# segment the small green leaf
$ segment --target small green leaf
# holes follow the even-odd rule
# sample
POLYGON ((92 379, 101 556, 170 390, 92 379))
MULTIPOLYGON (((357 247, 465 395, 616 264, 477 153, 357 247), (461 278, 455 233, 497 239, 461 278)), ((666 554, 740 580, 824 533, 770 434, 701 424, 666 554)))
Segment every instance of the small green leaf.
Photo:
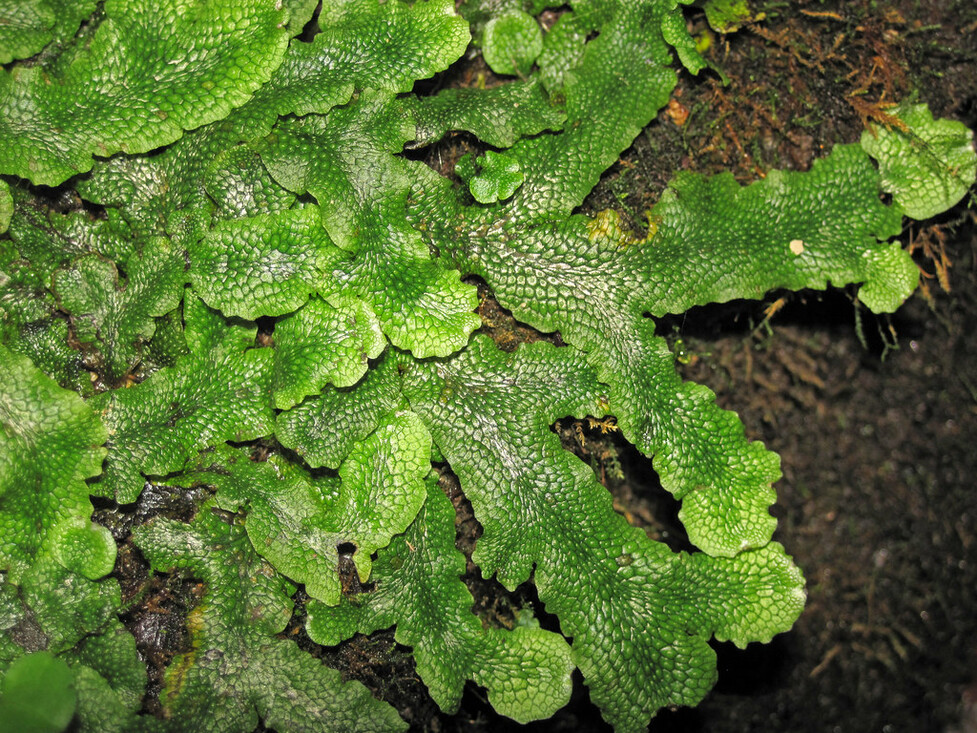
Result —
POLYGON ((481 321, 474 312, 477 302, 476 287, 462 283, 458 272, 447 268, 441 259, 433 256, 422 235, 411 227, 406 218, 406 197, 417 166, 394 155, 414 133, 407 108, 386 94, 365 93, 347 107, 335 109, 326 116, 312 115, 282 122, 261 152, 265 165, 282 185, 297 193, 310 192, 318 201, 327 231, 334 243, 356 255, 336 276, 344 285, 373 308, 390 342, 421 357, 446 355, 462 348, 481 321))
POLYGON ((905 104, 888 112, 904 124, 905 130, 895 126, 875 127, 862 133, 861 146, 878 161, 883 189, 892 194, 894 200, 908 216, 921 220, 934 216, 948 209, 961 200, 977 177, 977 157, 973 145, 973 131, 958 121, 933 119, 932 114, 926 105, 905 104))
MULTIPOLYGON (((248 440, 271 434, 273 417, 269 394, 272 353, 271 349, 245 349, 239 342, 234 327, 215 325, 232 342, 227 345, 204 334, 199 336, 210 349, 194 350, 171 367, 160 369, 145 381, 128 389, 107 392, 92 399, 91 404, 101 415, 109 430, 108 455, 98 491, 123 503, 135 502, 143 487, 145 475, 161 476, 180 469, 186 460, 204 448, 230 440, 248 440)), ((255 329, 241 329, 249 332, 253 342, 255 329)))
POLYGON ((132 531, 135 541, 156 571, 182 570, 205 583, 206 594, 190 613, 192 651, 177 656, 168 668, 160 697, 165 717, 158 728, 175 732, 186 730, 187 722, 208 733, 254 730, 260 719, 266 727, 281 730, 311 730, 340 733, 402 731, 408 728, 392 707, 373 698, 365 687, 357 682, 344 683, 338 671, 326 667, 291 641, 279 638, 291 615, 293 587, 255 553, 242 527, 224 524, 209 503, 202 506, 190 525, 159 518, 132 531))
POLYGON ((271 3, 254 0, 231 0, 216 7, 201 0, 152 2, 141 0, 118 0, 108 2, 95 32, 76 45, 68 46, 59 57, 39 66, 20 66, 0 76, 0 172, 16 174, 37 184, 56 185, 73 175, 91 169, 93 155, 108 156, 119 151, 134 153, 144 152, 176 140, 186 130, 223 118, 230 110, 248 100, 255 89, 268 80, 281 61, 287 41, 284 12, 271 3))
POLYGON ((67 569, 77 573, 91 580, 96 580, 110 573, 114 567, 116 555, 115 541, 107 528, 93 523, 86 518, 74 517, 71 521, 67 521, 57 526, 52 535, 54 545, 53 556, 67 569))
POLYGON ((662 34, 665 19, 676 12, 687 37, 680 9, 667 10, 668 2, 604 2, 589 10, 578 25, 574 17, 559 24, 558 40, 563 38, 576 50, 540 59, 541 74, 560 78, 568 116, 560 135, 542 135, 517 142, 505 155, 519 161, 526 180, 507 206, 506 219, 568 214, 582 202, 604 172, 667 101, 676 82, 668 44, 662 34), (600 31, 596 38, 583 44, 590 31, 600 31))
POLYGON ((99 347, 104 359, 107 374, 111 380, 118 380, 133 368, 139 359, 143 346, 153 335, 156 325, 154 318, 165 314, 177 306, 182 296, 185 279, 183 253, 175 249, 166 238, 154 238, 144 243, 141 256, 129 259, 125 281, 121 283, 116 265, 96 255, 89 255, 54 273, 53 289, 63 310, 70 314, 76 335, 80 343, 99 347))
POLYGON ((327 295, 337 292, 340 286, 332 279, 332 270, 346 255, 333 244, 320 223, 317 206, 277 213, 218 222, 204 238, 190 247, 190 280, 203 300, 226 315, 252 320, 262 315, 275 316, 293 311, 307 301, 311 293, 318 292, 327 295))
POLYGON ((74 714, 77 700, 72 673, 65 662, 44 651, 40 651, 20 658, 8 668, 2 680, 0 691, 0 729, 20 733, 60 733, 66 729, 74 714))
POLYGON ((147 674, 146 669, 137 652, 135 639, 118 619, 114 619, 102 633, 87 636, 75 647, 62 655, 71 666, 78 698, 77 714, 78 730, 82 733, 126 733, 137 728, 137 716, 146 690, 147 674))
POLYGON ((115 546, 111 539, 89 542, 86 534, 105 535, 107 530, 92 524, 89 518, 92 511, 85 479, 99 474, 105 452, 106 431, 90 407, 75 394, 64 390, 33 366, 28 359, 0 345, 0 371, 6 376, 0 383, 0 535, 5 539, 0 546, 0 566, 7 574, 7 581, 17 584, 39 555, 55 552, 64 566, 90 577, 100 577, 111 569, 115 556, 115 546), (63 542, 70 537, 80 542, 63 542))
MULTIPOLYGON (((330 509, 329 523, 341 529, 357 547, 353 558, 363 583, 369 578, 373 552, 389 543, 391 537, 403 531, 413 520, 425 498, 423 478, 430 471, 431 437, 418 415, 404 410, 388 417, 365 441, 356 445, 338 470, 342 483, 338 504, 330 509)), ((338 594, 322 600, 332 603, 338 602, 338 594)))
POLYGON ((570 674, 576 667, 566 641, 560 635, 535 627, 522 626, 508 631, 494 630, 488 633, 485 646, 477 656, 472 678, 475 683, 486 688, 488 701, 496 711, 522 724, 551 717, 569 701, 572 690, 570 674))
POLYGON ((524 76, 528 74, 533 64, 543 48, 542 32, 535 18, 525 12, 511 11, 502 15, 494 17, 485 25, 482 41, 483 57, 494 73, 524 76))
POLYGON ((748 0, 706 0, 703 6, 709 26, 714 30, 720 33, 735 33, 742 24, 753 20, 748 0))
POLYGON ((410 91, 416 80, 427 78, 446 68, 463 54, 470 40, 467 24, 454 13, 454 0, 431 0, 409 4, 402 2, 341 2, 324 4, 318 17, 319 31, 311 43, 292 42, 281 66, 267 85, 258 91, 253 102, 242 110, 242 115, 255 117, 254 130, 261 130, 279 115, 325 113, 335 106, 348 103, 355 90, 372 89, 400 93, 410 91))
POLYGON ((205 482, 218 487, 217 504, 231 511, 245 504, 248 508, 245 525, 255 548, 289 578, 304 584, 308 594, 331 605, 339 602, 340 594, 338 547, 349 542, 357 547, 353 557, 363 583, 370 577, 371 555, 412 522, 424 499, 422 478, 430 471, 430 437, 415 414, 404 412, 387 416, 374 433, 354 447, 339 469, 339 480, 329 478, 313 482, 305 473, 276 461, 257 463, 249 461, 240 452, 226 451, 200 457, 199 468, 175 480, 179 483, 205 482))
POLYGON ((858 145, 838 145, 827 158, 816 161, 809 172, 771 171, 763 181, 740 187, 729 173, 708 178, 681 172, 648 215, 656 232, 645 242, 624 243, 637 258, 646 259, 650 289, 647 310, 656 315, 681 312, 695 305, 741 298, 758 299, 775 288, 825 288, 829 284, 868 283, 868 301, 892 311, 915 289, 919 271, 900 246, 886 241, 901 232, 901 211, 881 203, 878 176, 867 155, 858 145), (690 268, 696 272, 694 288, 687 284, 690 268))
POLYGON ((683 4, 689 4, 692 0, 678 0, 678 2, 661 3, 666 7, 660 18, 660 26, 662 35, 665 41, 674 48, 683 66, 692 74, 696 74, 706 66, 706 61, 701 55, 694 40, 689 33, 685 18, 679 6, 683 4))
POLYGON ((326 300, 312 298, 299 310, 278 321, 275 328, 275 358, 272 385, 276 408, 287 409, 301 402, 305 397, 319 393, 327 383, 339 387, 348 387, 358 382, 367 371, 369 360, 378 357, 387 345, 378 320, 372 309, 360 299, 346 295, 338 295, 326 300))
POLYGON ((281 444, 293 450, 312 467, 338 468, 355 444, 363 440, 378 427, 383 416, 397 409, 400 404, 400 383, 396 358, 389 349, 374 367, 368 370, 363 378, 354 385, 345 388, 327 387, 318 396, 306 400, 292 409, 281 412, 277 418, 275 433, 281 444))
POLYGON ((486 89, 472 88, 448 88, 435 95, 413 98, 413 115, 417 127, 415 145, 426 145, 441 139, 449 130, 466 130, 488 144, 501 148, 510 147, 518 138, 536 134, 546 129, 555 130, 560 128, 566 116, 564 112, 552 104, 538 81, 510 83, 486 89))
POLYGON ((469 188, 476 201, 485 204, 492 203, 509 198, 523 182, 524 178, 519 161, 508 159, 491 151, 487 151, 477 162, 480 167, 480 172, 469 181, 469 188))
POLYGON ((395 156, 414 135, 414 125, 389 93, 370 92, 344 107, 333 109, 328 115, 309 115, 299 119, 282 121, 271 136, 258 148, 264 164, 279 183, 297 194, 312 193, 319 205, 325 227, 333 241, 345 250, 356 251, 368 222, 360 222, 364 210, 373 212, 408 186, 410 177, 403 161, 395 156))
POLYGON ((558 634, 531 627, 519 627, 511 631, 498 628, 485 628, 471 610, 473 598, 459 577, 465 572, 465 557, 455 548, 454 509, 432 476, 427 482, 427 500, 414 522, 382 551, 373 567, 371 590, 342 599, 338 607, 309 603, 307 631, 313 640, 331 646, 357 632, 368 633, 396 624, 396 642, 412 646, 419 674, 441 709, 449 713, 457 710, 465 681, 471 679, 488 689, 488 699, 497 711, 521 723, 548 717, 567 702, 571 691, 570 672, 574 669, 566 642, 558 634))

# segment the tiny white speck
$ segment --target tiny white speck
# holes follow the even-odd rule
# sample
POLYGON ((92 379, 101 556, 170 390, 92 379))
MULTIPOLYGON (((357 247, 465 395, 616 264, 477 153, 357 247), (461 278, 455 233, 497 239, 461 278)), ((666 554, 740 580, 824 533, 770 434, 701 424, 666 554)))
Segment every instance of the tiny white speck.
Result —
POLYGON ((790 241, 789 246, 790 250, 795 256, 799 255, 803 253, 805 248, 803 240, 798 239, 790 241))

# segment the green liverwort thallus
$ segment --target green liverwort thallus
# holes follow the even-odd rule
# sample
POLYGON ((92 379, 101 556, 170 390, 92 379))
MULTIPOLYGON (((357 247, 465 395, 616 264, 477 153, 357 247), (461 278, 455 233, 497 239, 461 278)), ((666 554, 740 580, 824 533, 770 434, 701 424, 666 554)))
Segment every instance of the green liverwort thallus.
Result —
POLYGON ((496 710, 522 723, 550 716, 568 700, 575 668, 604 716, 619 731, 642 731, 660 707, 697 704, 717 679, 711 638, 747 645, 790 629, 806 600, 802 574, 772 535, 778 462, 705 387, 682 381, 653 318, 732 298, 759 298, 769 291, 859 284, 859 299, 873 311, 893 311, 916 288, 917 268, 896 240, 905 215, 926 218, 955 204, 975 178, 970 132, 910 104, 891 112, 907 125, 839 146, 805 173, 775 171, 745 188, 726 175, 677 174, 650 214, 656 225, 645 239, 624 232, 613 213, 591 218, 574 213, 603 173, 671 98, 679 63, 694 74, 704 67, 677 0, 478 1, 328 0, 318 6, 311 0, 107 0, 103 3, 29 0, 0 31, 0 315, 0 676, 40 649, 68 664, 80 730, 252 730, 260 719, 275 730, 404 730, 408 724, 358 682, 346 682, 283 633, 291 621, 324 646, 390 626, 415 657, 417 673, 441 709, 456 710, 466 681, 482 685, 496 710), (562 448, 550 426, 561 417, 608 416, 653 463, 698 552, 678 554, 627 523, 588 467, 562 448), (113 567, 119 542, 134 545, 155 571, 195 580, 183 644, 169 663, 159 695, 160 719, 140 712, 148 675, 129 631, 113 567), (482 626, 462 577, 467 563, 454 544, 454 513, 435 477, 453 471, 483 530, 471 560, 510 590, 530 581, 560 629, 543 629, 523 611, 514 630, 482 626), (480 276, 516 318, 543 332, 560 331, 564 347, 532 342, 506 354, 478 330, 476 288, 466 277, 480 276), (416 93, 417 85, 460 61, 473 43, 500 78, 499 85, 416 93), (129 508, 154 483, 202 496, 190 521, 159 517, 142 524, 129 508), (403 152, 440 141, 455 130, 479 142, 446 178, 403 152), (92 521, 91 494, 118 503, 133 527, 115 535, 92 521), (58 187, 79 204, 64 212, 38 187, 58 187), (359 585, 343 583, 340 548, 348 548, 359 585), (564 10, 544 33, 535 16, 553 6, 564 10), (293 619, 297 584, 304 586, 303 614, 293 619))

